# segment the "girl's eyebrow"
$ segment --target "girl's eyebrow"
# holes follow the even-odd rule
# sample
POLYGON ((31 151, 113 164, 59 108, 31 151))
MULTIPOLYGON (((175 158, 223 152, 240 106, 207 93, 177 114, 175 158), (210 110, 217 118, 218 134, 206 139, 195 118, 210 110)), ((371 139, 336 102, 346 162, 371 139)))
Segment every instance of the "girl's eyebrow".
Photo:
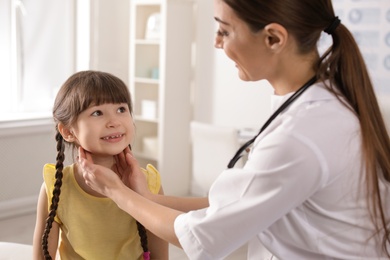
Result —
POLYGON ((216 17, 213 18, 216 20, 216 21, 226 25, 230 25, 230 24, 226 22, 221 20, 220 18, 216 17))

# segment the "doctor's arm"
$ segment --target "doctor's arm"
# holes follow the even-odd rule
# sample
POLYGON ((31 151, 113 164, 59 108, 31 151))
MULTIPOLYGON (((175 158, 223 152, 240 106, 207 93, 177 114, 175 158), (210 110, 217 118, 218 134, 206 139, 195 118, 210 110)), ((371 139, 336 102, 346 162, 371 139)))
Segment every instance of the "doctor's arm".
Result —
MULTIPOLYGON (((145 176, 140 169, 137 160, 133 157, 130 149, 126 148, 124 151, 116 156, 116 164, 117 166, 115 170, 118 176, 120 176, 123 183, 142 196, 159 204, 183 212, 188 212, 192 210, 195 210, 208 207, 209 206, 208 197, 183 197, 171 196, 159 194, 154 194, 149 190, 145 176)), ((87 159, 90 163, 93 161, 89 158, 89 154, 80 148, 79 152, 82 157, 87 159)))

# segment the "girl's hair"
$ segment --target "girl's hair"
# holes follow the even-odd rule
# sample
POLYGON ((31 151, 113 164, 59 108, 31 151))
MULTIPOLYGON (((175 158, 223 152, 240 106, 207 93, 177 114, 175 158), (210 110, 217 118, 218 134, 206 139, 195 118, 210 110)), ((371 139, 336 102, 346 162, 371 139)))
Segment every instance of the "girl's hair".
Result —
MULTIPOLYGON (((340 92, 346 103, 347 107, 351 108, 357 116, 360 122, 362 137, 362 147, 366 171, 365 180, 367 184, 367 200, 372 220, 376 229, 376 234, 383 233, 382 246, 385 253, 390 256, 388 248, 390 241, 390 230, 385 215, 385 206, 386 198, 382 198, 379 189, 379 179, 381 175, 390 183, 390 141, 367 69, 358 46, 351 33, 343 24, 339 24, 331 34, 334 43, 320 58, 317 64, 314 64, 317 78, 325 83, 329 79, 328 88, 341 99, 340 92)), ((267 24, 277 23, 285 27, 297 42, 300 53, 305 54, 315 51, 318 53, 317 44, 323 30, 329 27, 335 19, 335 15, 331 0, 255 0, 251 1, 233 0, 222 0, 231 7, 238 17, 248 24, 249 28, 254 32, 261 31, 267 24)))
MULTIPOLYGON (((91 106, 109 103, 117 104, 120 103, 127 103, 131 114, 132 112, 132 106, 131 97, 128 89, 124 82, 112 74, 96 71, 82 71, 74 74, 69 78, 65 82, 60 89, 56 97, 53 110, 53 116, 56 127, 56 133, 55 138, 57 142, 57 151, 55 181, 52 199, 47 220, 42 240, 42 247, 45 259, 51 259, 48 249, 48 237, 53 223, 60 198, 59 198, 61 190, 65 155, 65 144, 71 145, 74 150, 75 146, 73 143, 67 143, 58 130, 58 124, 61 123, 68 128, 76 122, 78 115, 91 106)), ((145 228, 137 221, 138 232, 141 239, 141 245, 144 252, 148 251, 146 232, 145 228)))

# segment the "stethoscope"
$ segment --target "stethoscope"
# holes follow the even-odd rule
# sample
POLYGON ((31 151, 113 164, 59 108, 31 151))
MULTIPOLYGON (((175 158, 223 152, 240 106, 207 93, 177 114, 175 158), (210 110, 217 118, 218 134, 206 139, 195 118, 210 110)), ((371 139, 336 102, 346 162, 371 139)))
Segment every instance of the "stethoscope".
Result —
POLYGON ((228 169, 233 168, 237 161, 243 156, 242 154, 255 140, 269 125, 276 117, 294 101, 307 89, 313 84, 316 82, 316 76, 314 76, 307 82, 301 87, 291 96, 274 112, 261 128, 257 135, 255 136, 244 144, 239 148, 234 156, 230 161, 227 167, 230 168, 228 169))

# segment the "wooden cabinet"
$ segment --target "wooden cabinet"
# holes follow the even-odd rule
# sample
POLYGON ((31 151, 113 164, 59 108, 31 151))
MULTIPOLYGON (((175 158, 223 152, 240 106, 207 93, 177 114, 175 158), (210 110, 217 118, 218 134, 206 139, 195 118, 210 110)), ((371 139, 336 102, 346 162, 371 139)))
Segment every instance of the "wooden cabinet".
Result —
POLYGON ((130 43, 129 85, 133 101, 136 134, 133 146, 134 154, 142 166, 151 163, 156 166, 161 173, 164 189, 167 194, 184 194, 188 192, 190 174, 190 148, 189 125, 192 115, 191 92, 192 84, 192 59, 194 35, 193 22, 194 2, 185 0, 132 0, 130 4, 130 43))

